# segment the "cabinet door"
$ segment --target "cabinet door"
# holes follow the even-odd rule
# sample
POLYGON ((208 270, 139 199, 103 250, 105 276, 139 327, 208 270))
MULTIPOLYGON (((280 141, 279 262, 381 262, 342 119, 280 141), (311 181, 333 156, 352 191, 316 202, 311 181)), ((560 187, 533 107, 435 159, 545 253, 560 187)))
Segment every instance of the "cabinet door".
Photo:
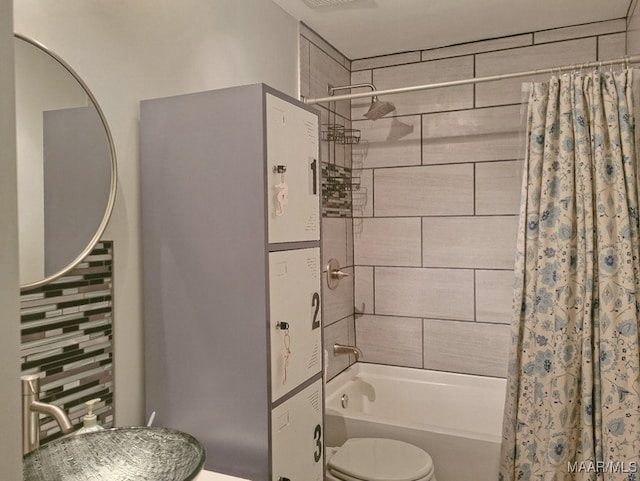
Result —
POLYGON ((320 379, 274 409, 272 413, 272 480, 277 481, 285 479, 292 481, 323 481, 324 451, 322 413, 322 380, 320 379))
POLYGON ((267 183, 269 243, 276 243, 319 240, 319 231, 320 167, 318 151, 318 121, 316 115, 293 104, 270 94, 266 94, 267 128, 267 183))
POLYGON ((270 322, 271 372, 271 381, 272 401, 277 400, 297 386, 321 371, 322 361, 321 334, 320 268, 320 248, 310 248, 269 253, 270 322))

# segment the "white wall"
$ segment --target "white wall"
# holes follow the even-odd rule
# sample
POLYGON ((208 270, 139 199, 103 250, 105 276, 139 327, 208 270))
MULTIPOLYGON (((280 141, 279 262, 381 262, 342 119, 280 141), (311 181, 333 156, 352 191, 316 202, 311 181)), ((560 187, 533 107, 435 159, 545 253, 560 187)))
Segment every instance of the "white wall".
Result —
POLYGON ((139 100, 251 83, 263 82, 292 96, 297 95, 297 22, 273 3, 264 0, 153 0, 124 1, 68 0, 53 2, 46 0, 19 0, 14 7, 15 30, 41 42, 65 59, 88 84, 102 107, 112 130, 118 159, 119 179, 117 202, 105 238, 114 239, 116 423, 120 425, 140 424, 143 420, 143 341, 142 324, 138 154, 138 118, 139 100))
POLYGON ((22 479, 21 452, 19 369, 19 334, 17 238, 17 198, 16 187, 14 90, 12 22, 12 0, 0 0, 0 90, 0 227, 0 316, 0 411, 2 431, 0 438, 0 466, 2 479, 8 481, 17 481, 22 479))

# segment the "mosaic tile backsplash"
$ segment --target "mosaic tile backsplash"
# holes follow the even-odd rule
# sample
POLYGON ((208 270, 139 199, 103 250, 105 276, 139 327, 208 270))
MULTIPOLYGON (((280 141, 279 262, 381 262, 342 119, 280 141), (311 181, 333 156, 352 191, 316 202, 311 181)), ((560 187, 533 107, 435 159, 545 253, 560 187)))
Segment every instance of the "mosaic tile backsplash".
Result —
MULTIPOLYGON (((77 430, 82 426, 82 418, 86 413, 85 401, 96 398, 102 399, 95 406, 94 412, 98 417, 98 423, 106 428, 113 426, 113 241, 101 241, 84 261, 66 275, 47 285, 21 292, 21 362, 23 375, 42 373, 40 401, 54 403, 64 409, 77 430)), ((56 422, 51 417, 41 417, 41 442, 45 443, 61 435, 56 422)))
POLYGON ((352 177, 352 169, 334 164, 322 163, 322 217, 352 217, 352 191, 359 189, 358 178, 352 177))

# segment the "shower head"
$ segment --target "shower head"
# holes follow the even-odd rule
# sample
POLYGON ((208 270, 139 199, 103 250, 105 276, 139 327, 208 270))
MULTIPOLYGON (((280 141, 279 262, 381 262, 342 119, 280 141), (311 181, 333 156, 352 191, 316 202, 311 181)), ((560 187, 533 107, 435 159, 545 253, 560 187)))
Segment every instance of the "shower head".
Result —
POLYGON ((328 89, 329 95, 333 96, 334 93, 339 90, 359 88, 370 88, 372 92, 372 102, 368 110, 365 114, 364 117, 370 120, 377 120, 395 110, 395 107, 392 103, 380 101, 375 93, 377 88, 372 84, 368 83, 363 84, 358 84, 335 87, 331 86, 328 89))
POLYGON ((373 96, 371 105, 367 112, 364 115, 364 117, 370 120, 374 121, 379 119, 383 117, 391 112, 395 110, 395 106, 391 102, 380 101, 377 96, 373 96))

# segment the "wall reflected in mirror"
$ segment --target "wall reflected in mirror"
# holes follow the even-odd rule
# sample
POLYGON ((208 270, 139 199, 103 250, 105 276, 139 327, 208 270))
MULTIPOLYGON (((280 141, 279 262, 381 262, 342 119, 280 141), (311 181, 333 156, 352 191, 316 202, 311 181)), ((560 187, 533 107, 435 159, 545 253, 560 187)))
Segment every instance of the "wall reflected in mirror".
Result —
POLYGON ((66 271, 75 264, 105 227, 115 192, 113 148, 101 114, 97 108, 89 91, 77 81, 60 59, 37 44, 15 37, 16 107, 20 257, 20 282, 23 287, 32 286, 66 271))

